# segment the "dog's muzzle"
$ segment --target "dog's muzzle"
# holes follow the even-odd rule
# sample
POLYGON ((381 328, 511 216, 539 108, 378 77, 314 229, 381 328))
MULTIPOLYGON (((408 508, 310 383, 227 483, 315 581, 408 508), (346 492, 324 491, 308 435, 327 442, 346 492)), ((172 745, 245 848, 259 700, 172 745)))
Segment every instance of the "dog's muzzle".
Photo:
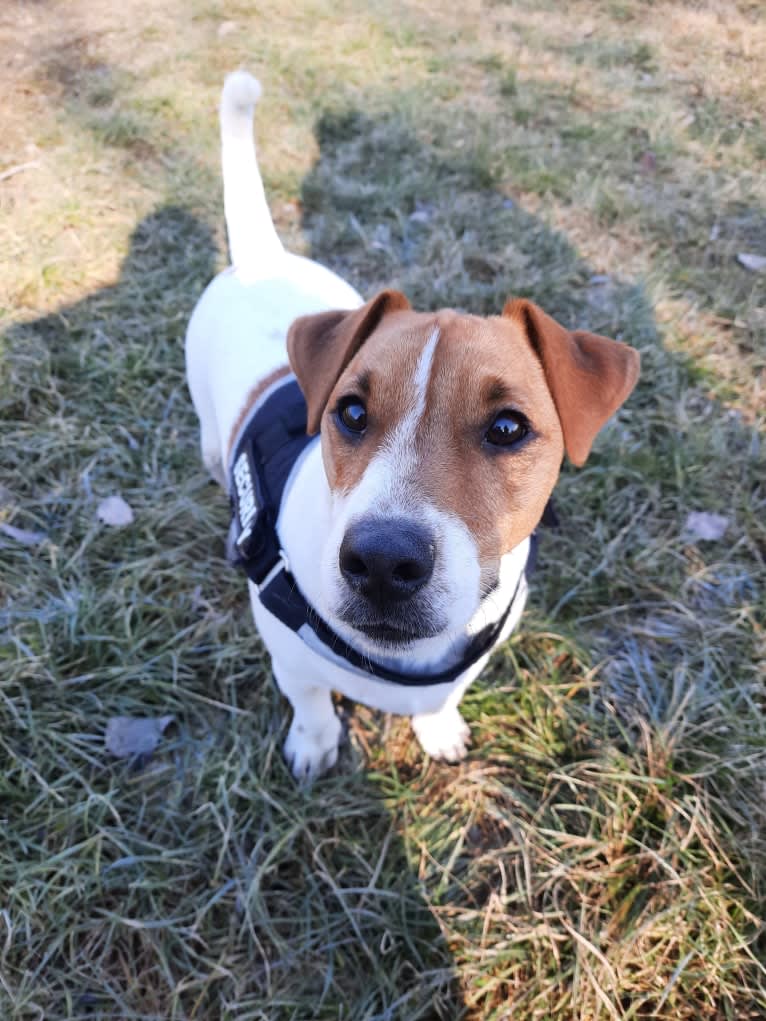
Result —
POLYGON ((437 631, 429 614, 416 597, 432 578, 436 557, 436 542, 430 530, 416 522, 399 518, 392 519, 364 518, 352 523, 346 531, 339 552, 339 569, 348 587, 354 595, 354 599, 345 601, 343 619, 373 639, 387 643, 401 644, 432 635, 437 631))

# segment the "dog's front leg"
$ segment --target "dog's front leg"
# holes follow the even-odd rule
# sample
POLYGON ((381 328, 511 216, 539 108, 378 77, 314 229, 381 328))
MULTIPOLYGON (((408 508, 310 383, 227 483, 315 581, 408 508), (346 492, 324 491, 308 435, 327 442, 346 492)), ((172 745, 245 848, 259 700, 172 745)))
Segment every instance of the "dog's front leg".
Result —
POLYGON ((274 663, 274 675, 280 689, 290 702, 294 713, 284 748, 285 758, 295 778, 301 782, 309 782, 334 765, 337 759, 341 730, 341 724, 334 710, 330 690, 311 684, 291 674, 290 670, 274 663))

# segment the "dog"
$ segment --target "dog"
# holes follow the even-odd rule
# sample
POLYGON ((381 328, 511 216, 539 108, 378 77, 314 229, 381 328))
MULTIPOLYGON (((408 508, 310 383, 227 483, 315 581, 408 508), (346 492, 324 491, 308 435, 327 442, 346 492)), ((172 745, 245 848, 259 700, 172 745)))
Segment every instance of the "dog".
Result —
POLYGON ((417 313, 397 290, 385 290, 366 301, 344 280, 313 260, 285 251, 271 219, 256 159, 252 120, 261 85, 245 71, 227 76, 220 105, 224 200, 232 265, 210 282, 193 311, 186 337, 187 381, 199 420, 202 463, 230 495, 233 511, 229 556, 247 571, 254 622, 272 658, 274 678, 294 710, 283 752, 295 778, 308 782, 336 763, 341 731, 331 692, 387 712, 410 716, 415 734, 427 755, 454 763, 465 756, 471 734, 457 708, 467 686, 479 675, 491 652, 517 626, 527 596, 527 568, 537 527, 554 488, 565 452, 577 467, 585 462, 597 432, 631 393, 639 374, 639 353, 623 343, 581 331, 570 332, 527 299, 508 300, 500 315, 483 318, 449 309, 417 313))

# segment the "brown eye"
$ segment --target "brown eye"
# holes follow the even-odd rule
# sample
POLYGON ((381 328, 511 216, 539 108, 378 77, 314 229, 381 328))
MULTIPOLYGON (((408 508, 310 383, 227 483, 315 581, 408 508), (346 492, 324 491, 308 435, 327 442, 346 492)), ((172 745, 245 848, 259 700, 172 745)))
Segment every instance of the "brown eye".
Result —
POLYGON ((495 447, 511 447, 523 440, 529 434, 529 425, 524 416, 519 413, 511 411, 503 411, 497 415, 485 434, 485 441, 495 447))
POLYGON ((367 413, 364 405, 358 397, 348 397, 341 400, 336 411, 336 419, 344 430, 356 436, 362 435, 367 428, 367 413))

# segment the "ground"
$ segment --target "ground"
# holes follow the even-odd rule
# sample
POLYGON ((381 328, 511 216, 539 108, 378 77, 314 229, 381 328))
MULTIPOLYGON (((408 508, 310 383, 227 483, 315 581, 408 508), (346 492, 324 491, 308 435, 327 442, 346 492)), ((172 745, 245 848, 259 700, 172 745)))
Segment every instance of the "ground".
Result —
POLYGON ((16 1019, 430 1020, 752 1019, 766 1016, 764 933, 766 730, 763 719, 766 460, 762 447, 766 346, 766 275, 743 266, 740 255, 766 256, 766 17, 760 1, 470 0, 460 3, 262 0, 6 0, 0 13, 2 274, 0 280, 0 757, 0 1017, 16 1019), (564 322, 621 338, 642 350, 643 379, 580 471, 566 467, 557 492, 560 528, 544 532, 531 604, 519 633, 500 651, 464 703, 474 749, 460 767, 435 764, 420 752, 407 722, 342 703, 348 735, 338 767, 309 792, 296 788, 279 754, 289 716, 252 626, 244 585, 223 562, 227 505, 202 472, 181 355, 185 322, 204 283, 225 263, 216 110, 223 73, 240 65, 255 71, 265 86, 257 124, 260 159, 276 222, 285 242, 337 269, 368 296, 384 284, 403 288, 415 305, 497 313, 509 295, 532 297, 564 322), (153 756, 129 763, 109 756, 103 734, 113 716, 175 716, 153 756), (101 499, 120 493, 135 519, 117 528, 97 518, 101 499))

